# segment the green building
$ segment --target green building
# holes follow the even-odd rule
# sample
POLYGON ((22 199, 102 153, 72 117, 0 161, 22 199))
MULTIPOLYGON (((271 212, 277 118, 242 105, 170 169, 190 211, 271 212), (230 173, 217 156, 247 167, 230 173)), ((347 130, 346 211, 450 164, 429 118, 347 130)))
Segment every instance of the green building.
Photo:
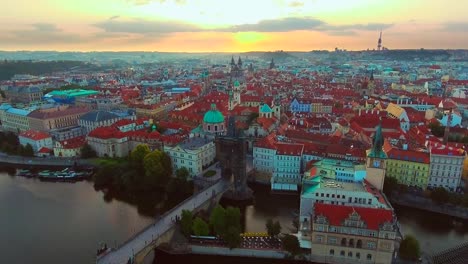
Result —
POLYGON ((386 176, 396 178, 400 184, 414 187, 418 187, 424 190, 427 188, 429 180, 430 157, 429 153, 412 150, 407 150, 393 148, 387 152, 388 157, 387 162, 386 172, 386 176))

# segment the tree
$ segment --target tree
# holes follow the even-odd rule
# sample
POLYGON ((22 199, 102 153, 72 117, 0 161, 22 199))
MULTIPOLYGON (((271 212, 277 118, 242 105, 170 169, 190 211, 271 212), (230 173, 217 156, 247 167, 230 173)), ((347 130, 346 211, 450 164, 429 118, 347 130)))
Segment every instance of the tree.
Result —
POLYGON ((446 203, 449 201, 450 197, 449 193, 448 192, 445 188, 441 187, 437 187, 431 192, 430 196, 432 200, 440 204, 446 203))
POLYGON ((102 167, 99 170, 94 176, 94 184, 97 189, 99 189, 102 187, 110 186, 114 183, 113 182, 114 175, 118 174, 118 172, 120 169, 118 165, 114 164, 107 164, 102 167))
POLYGON ((210 225, 213 229, 214 233, 221 236, 225 233, 225 210, 221 205, 217 205, 213 210, 211 213, 209 221, 210 225))
POLYGON ((280 234, 281 233, 281 229, 282 229, 281 225, 279 221, 275 221, 273 226, 272 229, 273 232, 272 233, 273 236, 276 236, 280 234))
POLYGON ((34 151, 31 145, 31 144, 27 143, 22 152, 22 155, 28 157, 33 157, 34 155, 34 151))
POLYGON ((284 249, 294 256, 300 253, 300 246, 298 238, 295 236, 287 234, 281 239, 282 241, 283 249, 284 249))
POLYGON ((149 185, 154 187, 159 186, 165 186, 170 178, 171 174, 169 174, 166 168, 163 163, 163 152, 158 150, 148 153, 143 159, 143 165, 145 176, 145 183, 149 185))
POLYGON ((281 226, 279 222, 280 221, 273 221, 272 219, 268 219, 266 223, 266 225, 267 233, 271 236, 276 236, 280 234, 281 230, 281 226))
POLYGON ((182 210, 181 221, 180 221, 182 233, 186 236, 189 237, 192 232, 193 219, 193 215, 191 211, 187 210, 182 210))
POLYGON ((83 145, 80 151, 81 151, 81 158, 85 159, 89 158, 93 158, 97 156, 97 154, 95 150, 88 144, 87 143, 83 145))
POLYGON ((186 167, 182 167, 176 170, 176 177, 182 179, 187 179, 190 174, 189 173, 189 172, 186 167))
POLYGON ((6 98, 5 92, 2 90, 0 90, 0 94, 1 98, 6 98))
POLYGON ((237 228, 233 226, 229 226, 226 231, 223 237, 224 240, 231 249, 239 246, 242 240, 240 236, 240 229, 237 228))
POLYGON ((235 229, 239 231, 240 234, 241 228, 241 221, 240 223, 241 218, 240 209, 237 207, 232 207, 230 206, 226 208, 225 213, 225 226, 224 230, 227 230, 228 227, 232 227, 237 228, 235 229))
POLYGON ((207 223, 202 219, 200 217, 196 217, 193 223, 193 231, 196 236, 207 236, 209 233, 209 227, 207 223))
POLYGON ((383 191, 387 196, 391 196, 392 192, 396 190, 397 190, 398 186, 398 180, 394 177, 386 177, 384 182, 383 191))
POLYGON ((138 169, 139 168, 141 168, 142 163, 143 165, 143 160, 147 154, 148 154, 151 152, 147 144, 140 144, 131 151, 130 156, 130 160, 133 166, 138 169))
POLYGON ((167 175, 170 176, 173 174, 173 169, 172 162, 171 158, 166 152, 162 151, 162 163, 163 167, 165 170, 167 175))
POLYGON ((400 245, 399 251, 401 259, 412 260, 417 260, 420 256, 420 248, 419 243, 417 239, 410 235, 407 235, 402 241, 400 245))

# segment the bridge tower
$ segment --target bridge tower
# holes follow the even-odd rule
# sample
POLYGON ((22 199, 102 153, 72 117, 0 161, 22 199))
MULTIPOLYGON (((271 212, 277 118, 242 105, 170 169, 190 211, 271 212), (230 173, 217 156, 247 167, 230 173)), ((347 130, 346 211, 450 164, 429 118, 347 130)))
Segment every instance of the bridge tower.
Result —
POLYGON ((225 193, 226 197, 233 200, 248 200, 252 198, 253 192, 247 185, 246 160, 247 144, 245 138, 240 136, 235 127, 235 117, 231 115, 228 119, 227 135, 218 135, 215 140, 216 148, 216 159, 220 162, 221 170, 221 174, 224 180, 226 180, 232 183, 232 188, 225 193))

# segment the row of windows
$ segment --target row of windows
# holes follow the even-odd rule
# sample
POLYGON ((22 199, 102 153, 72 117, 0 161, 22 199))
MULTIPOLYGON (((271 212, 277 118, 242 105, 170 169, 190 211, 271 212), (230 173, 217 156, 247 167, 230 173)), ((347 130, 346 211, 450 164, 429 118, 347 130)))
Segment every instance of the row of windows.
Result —
POLYGON ((461 171, 462 167, 461 166, 457 166, 449 165, 447 167, 444 165, 440 166, 442 165, 436 165, 432 164, 431 166, 431 170, 436 170, 434 169, 440 170, 438 169, 447 170, 451 171, 453 167, 454 172, 455 171, 461 171))
POLYGON ((292 160, 299 161, 300 159, 300 157, 294 156, 295 157, 288 156, 278 155, 276 156, 278 160, 292 160))
MULTIPOLYGON (((329 254, 330 256, 334 256, 335 255, 335 251, 334 249, 330 249, 329 254)), ((355 256, 357 260, 358 259, 362 259, 361 258, 360 252, 356 252, 355 256)), ((372 254, 367 254, 366 259, 368 260, 372 260, 372 254)), ((354 257, 353 256, 353 252, 351 251, 349 251, 347 255, 350 258, 354 257)), ((343 257, 345 257, 345 251, 343 250, 340 251, 340 256, 343 257)))
MULTIPOLYGON (((440 183, 450 183, 450 179, 446 178, 431 178, 431 182, 439 182, 440 180, 440 183)), ((452 179, 451 181, 454 185, 457 181, 458 183, 458 179, 452 179)))
POLYGON ((435 157, 431 158, 431 163, 440 163, 451 164, 455 164, 462 165, 463 163, 463 158, 457 159, 452 158, 438 157, 435 157))

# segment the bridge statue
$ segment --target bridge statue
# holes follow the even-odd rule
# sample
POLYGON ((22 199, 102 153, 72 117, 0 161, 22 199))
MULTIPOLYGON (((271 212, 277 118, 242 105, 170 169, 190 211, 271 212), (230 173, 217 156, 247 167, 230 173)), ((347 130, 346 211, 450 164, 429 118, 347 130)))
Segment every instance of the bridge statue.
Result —
POLYGON ((246 160, 247 144, 245 138, 240 135, 239 131, 236 130, 235 125, 235 117, 233 116, 228 117, 227 131, 226 135, 218 135, 215 140, 216 148, 216 157, 220 164, 222 178, 232 183, 231 189, 226 192, 224 196, 229 199, 236 200, 250 200, 253 196, 253 191, 247 186, 246 160))

